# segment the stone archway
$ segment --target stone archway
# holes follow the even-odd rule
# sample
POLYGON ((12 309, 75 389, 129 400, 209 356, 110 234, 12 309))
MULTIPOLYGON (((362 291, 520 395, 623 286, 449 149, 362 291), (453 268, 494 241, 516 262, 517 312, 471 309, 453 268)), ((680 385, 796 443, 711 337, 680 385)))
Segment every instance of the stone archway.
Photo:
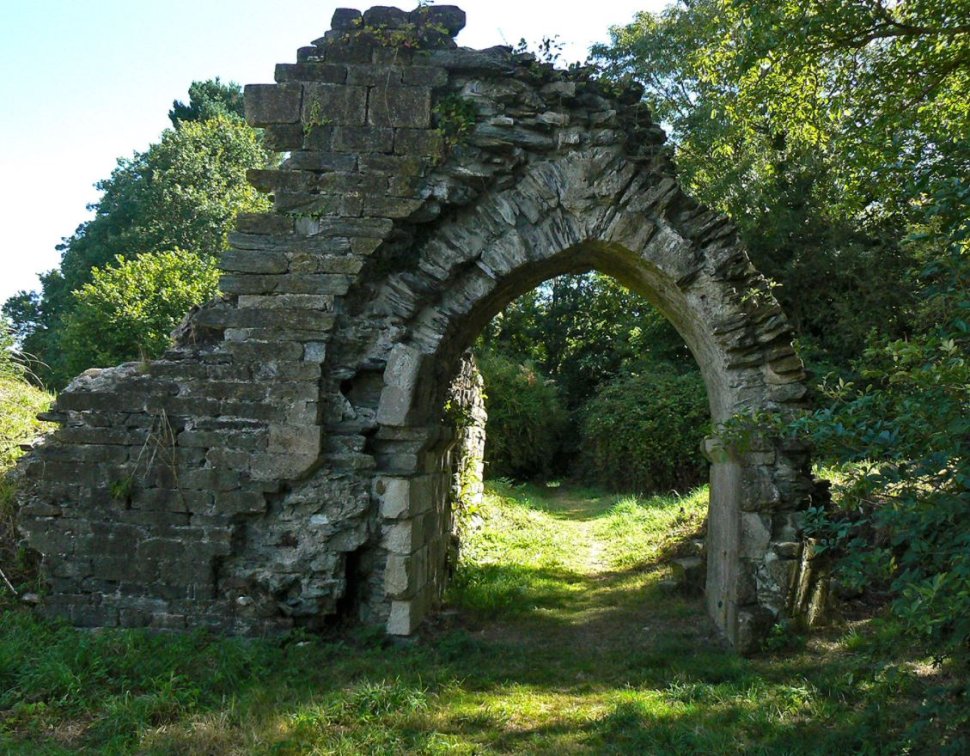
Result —
MULTIPOLYGON (((804 403, 803 373, 785 316, 739 246, 730 222, 685 197, 636 87, 620 91, 582 71, 561 72, 504 48, 477 51, 455 48, 452 38, 464 24, 464 13, 449 5, 404 12, 389 8, 336 12, 332 30, 276 70, 277 84, 246 87, 247 116, 287 158, 279 170, 252 170, 249 180, 275 197, 274 213, 240 218, 223 263, 222 299, 190 314, 163 360, 85 373, 62 393, 52 416, 63 427, 27 458, 21 524, 31 546, 41 553, 50 590, 43 609, 83 625, 205 626, 235 632, 259 632, 324 622, 332 614, 349 610, 398 634, 412 633, 440 595, 444 580, 456 433, 440 412, 466 347, 491 316, 517 295, 554 275, 597 268, 647 296, 679 330, 702 370, 715 422, 750 411, 789 412, 804 403)), ((818 494, 803 447, 768 439, 741 451, 708 443, 712 463, 707 602, 710 614, 732 644, 747 651, 780 616, 810 615, 816 585, 801 530, 801 513, 818 494)))

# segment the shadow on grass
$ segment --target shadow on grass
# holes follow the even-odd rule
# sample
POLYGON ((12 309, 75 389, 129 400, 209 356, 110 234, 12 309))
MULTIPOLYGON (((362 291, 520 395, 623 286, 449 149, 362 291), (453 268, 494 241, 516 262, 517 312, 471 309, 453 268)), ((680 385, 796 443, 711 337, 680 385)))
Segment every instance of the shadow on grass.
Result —
MULTIPOLYGON (((658 628, 647 643, 590 648, 578 627, 562 635, 563 623, 540 616, 527 640, 459 629, 443 630, 407 645, 350 633, 341 639, 240 640, 204 636, 161 636, 127 630, 90 634, 35 619, 18 611, 5 613, 0 624, 0 747, 4 753, 109 752, 183 753, 430 752, 532 752, 554 750, 635 753, 794 753, 895 752, 937 741, 906 735, 922 694, 910 677, 904 683, 885 680, 885 664, 860 651, 810 649, 791 658, 743 659, 702 639, 658 628)), ((586 630, 603 631, 596 619, 586 623, 586 630)))

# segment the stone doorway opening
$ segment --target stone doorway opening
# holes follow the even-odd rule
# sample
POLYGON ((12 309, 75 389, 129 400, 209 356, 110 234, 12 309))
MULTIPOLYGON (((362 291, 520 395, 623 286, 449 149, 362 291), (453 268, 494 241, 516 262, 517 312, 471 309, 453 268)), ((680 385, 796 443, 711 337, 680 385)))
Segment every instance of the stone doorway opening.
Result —
MULTIPOLYGON (((467 415, 474 416, 475 400, 469 389, 468 348, 487 323, 515 298, 554 276, 598 270, 649 300, 677 330, 695 358, 706 386, 711 415, 715 425, 756 406, 758 383, 748 367, 726 357, 710 329, 711 309, 725 306, 718 288, 688 295, 660 266, 671 248, 652 233, 636 253, 627 245, 587 239, 556 249, 564 231, 583 227, 578 220, 560 217, 543 226, 554 233, 531 244, 512 227, 510 239, 492 240, 506 269, 504 277, 484 280, 482 265, 468 269, 415 317, 414 338, 393 348, 388 361, 377 416, 380 428, 375 437, 380 509, 385 521, 390 609, 388 632, 408 635, 440 598, 446 579, 454 478, 474 477, 485 435, 480 428, 455 429, 442 409, 457 398, 467 415)), ((797 558, 785 560, 778 552, 793 553, 787 544, 798 542, 800 503, 785 504, 774 474, 782 467, 778 482, 797 482, 789 496, 793 500, 811 484, 805 449, 773 447, 728 451, 712 437, 704 444, 711 463, 706 607, 733 645, 748 649, 778 616, 787 613, 805 567, 797 558)), ((770 391, 761 380, 762 400, 770 391)))

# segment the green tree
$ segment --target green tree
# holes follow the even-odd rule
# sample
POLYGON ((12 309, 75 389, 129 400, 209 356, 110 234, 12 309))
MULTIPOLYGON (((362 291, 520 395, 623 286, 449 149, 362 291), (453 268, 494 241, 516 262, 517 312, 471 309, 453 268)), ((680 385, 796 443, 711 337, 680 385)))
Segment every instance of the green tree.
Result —
POLYGON ((613 43, 596 50, 610 75, 632 75, 645 82, 645 98, 658 118, 669 128, 684 183, 699 199, 727 212, 736 222, 758 267, 781 284, 778 294, 803 339, 819 350, 817 358, 846 367, 862 350, 872 328, 894 338, 913 333, 918 299, 905 281, 917 250, 903 242, 918 210, 916 183, 945 180, 964 162, 958 142, 966 132, 967 51, 966 0, 891 3, 869 0, 825 2, 697 0, 677 3, 660 14, 639 14, 633 24, 613 30, 613 43), (880 276, 865 275, 877 267, 880 276))
POLYGON ((177 129, 185 122, 194 121, 204 121, 219 117, 244 119, 244 104, 242 91, 239 85, 234 82, 222 83, 220 77, 210 80, 193 82, 189 88, 189 104, 176 100, 168 115, 173 127, 177 129))
POLYGON ((486 475, 490 477, 510 476, 520 480, 551 475, 568 421, 568 415, 562 403, 558 389, 554 382, 537 371, 533 365, 516 361, 491 351, 484 351, 477 359, 485 384, 488 421, 485 453, 486 475))
POLYGON ((110 366, 137 358, 145 359, 157 357, 169 346, 169 336, 190 308, 211 299, 217 292, 219 273, 215 258, 181 250, 145 253, 129 259, 118 257, 114 266, 92 269, 92 281, 73 292, 74 305, 65 317, 62 344, 64 362, 69 372, 78 373, 91 366, 110 366))
POLYGON ((610 276, 595 272, 581 275, 565 275, 551 279, 512 303, 490 323, 482 337, 481 344, 521 362, 528 361, 538 366, 541 372, 553 378, 561 390, 564 402, 571 409, 576 409, 593 396, 600 385, 622 373, 642 365, 660 362, 688 371, 696 367, 686 345, 670 324, 646 299, 624 287, 610 276))
MULTIPOLYGON (((580 432, 589 412, 588 405, 598 402, 606 390, 614 400, 607 407, 616 423, 624 411, 639 405, 642 391, 657 396, 680 384, 665 376, 682 375, 705 395, 696 364, 681 337, 650 303, 609 276, 596 272, 553 278, 513 302, 488 325, 478 345, 491 356, 483 359, 483 375, 490 402, 488 436, 493 449, 502 449, 501 458, 513 457, 505 452, 519 443, 503 437, 511 434, 521 438, 530 455, 551 455, 540 465, 532 456, 527 469, 564 472, 576 470, 579 459, 586 473, 595 482, 613 486, 635 482, 632 478, 600 472, 610 466, 601 454, 591 456, 588 444, 593 435, 580 432), (556 385, 559 402, 568 413, 565 417, 531 411, 539 405, 531 390, 522 376, 533 376, 535 383, 556 385), (560 424, 554 435, 557 443, 549 445, 534 443, 544 432, 541 427, 546 421, 560 424), (642 376, 635 387, 621 381, 632 373, 642 376), (647 388, 656 375, 657 384, 647 388)), ((680 426, 668 428, 655 422, 638 424, 632 435, 622 428, 612 429, 624 437, 624 453, 615 463, 621 467, 635 450, 638 439, 644 455, 664 447, 663 462, 685 472, 649 481, 643 465, 635 480, 640 489, 678 485, 697 476, 696 445, 692 440, 683 448, 663 441, 680 435, 680 426)), ((509 474, 513 467, 504 462, 491 468, 509 474)), ((598 450, 617 449, 596 439, 598 450)), ((659 410, 659 405, 644 400, 642 406, 659 410)), ((657 418, 672 419, 672 414, 663 410, 657 418)), ((696 434, 705 422, 703 416, 697 423, 696 434)))
MULTIPOLYGON (((236 116, 218 113, 205 120, 180 120, 179 128, 166 130, 158 143, 151 145, 147 151, 119 161, 111 176, 97 185, 102 198, 91 208, 95 214, 59 246, 62 256, 59 268, 41 275, 42 292, 21 292, 4 303, 3 311, 13 321, 15 332, 25 351, 39 359, 37 371, 43 380, 56 388, 70 379, 79 367, 76 361, 68 364, 63 340, 65 324, 76 303, 72 293, 91 281, 93 269, 111 266, 119 256, 128 259, 144 252, 178 249, 204 257, 217 257, 226 247, 228 234, 238 213, 267 211, 270 200, 247 184, 246 169, 265 165, 271 160, 258 133, 236 116)), ((223 102, 218 95, 234 86, 207 82, 195 85, 189 108, 204 114, 208 102, 223 102)), ((76 342, 71 347, 73 355, 83 354, 76 342)))
POLYGON ((625 374, 605 385, 585 407, 582 414, 580 463, 584 477, 597 484, 613 490, 643 493, 665 492, 675 490, 685 491, 703 481, 707 467, 699 450, 709 424, 709 415, 704 385, 698 373, 680 373, 667 367, 653 366, 648 372, 625 374))

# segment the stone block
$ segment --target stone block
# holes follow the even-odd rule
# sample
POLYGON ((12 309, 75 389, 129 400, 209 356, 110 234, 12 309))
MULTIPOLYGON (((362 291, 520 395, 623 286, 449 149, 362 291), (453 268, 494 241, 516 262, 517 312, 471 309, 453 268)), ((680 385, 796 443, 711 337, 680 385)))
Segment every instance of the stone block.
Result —
POLYGON ((775 592, 782 600, 794 586, 796 571, 799 563, 797 558, 780 557, 776 552, 769 552, 765 558, 765 571, 771 584, 768 588, 770 592, 775 592))
POLYGON ((680 590, 689 595, 699 595, 703 593, 706 575, 706 561, 699 557, 687 557, 673 560, 670 564, 673 579, 680 590))
POLYGON ((385 217, 395 219, 401 219, 408 218, 418 211, 424 204, 426 200, 401 197, 375 196, 371 195, 364 198, 363 213, 368 216, 377 217, 385 217))
POLYGON ((299 122, 302 97, 302 87, 296 84, 256 84, 245 86, 244 96, 246 119, 251 126, 258 127, 299 122))
POLYGON ((304 133, 303 127, 298 123, 292 124, 277 124, 264 127, 264 144, 270 151, 282 152, 299 149, 303 147, 304 133))
POLYGON ((382 544, 389 552, 400 555, 408 555, 427 545, 432 535, 430 525, 432 524, 429 515, 425 514, 385 523, 382 530, 382 544))
POLYGON ((321 175, 317 180, 316 186, 319 191, 325 193, 350 193, 381 194, 385 192, 387 187, 387 178, 380 175, 364 175, 354 172, 333 172, 321 175))
POLYGON ((742 654, 752 654, 761 649, 761 642, 775 621, 775 615, 768 609, 756 606, 748 606, 738 610, 736 625, 729 637, 735 649, 742 654))
POLYGON ((381 393, 377 414, 378 423, 395 426, 406 426, 420 373, 424 357, 417 349, 403 345, 397 345, 391 352, 384 374, 384 388, 381 393))
POLYGON ((337 8, 334 12, 331 21, 331 29, 342 31, 352 31, 358 28, 362 22, 362 15, 359 10, 348 8, 337 8))
POLYGON ((390 29, 399 28, 408 22, 408 13, 395 7, 387 6, 374 6, 363 12, 363 25, 367 27, 390 29))
MULTIPOLYGON (((333 137, 335 126, 331 124, 324 125, 309 125, 304 128, 303 151, 327 153, 332 150, 333 141, 333 137)), ((292 159, 287 165, 287 169, 294 168, 292 159)))
POLYGON ((286 453, 293 453, 299 455, 318 455, 321 445, 321 428, 313 426, 309 427, 277 424, 271 424, 269 431, 269 445, 267 451, 273 454, 286 453))
POLYGON ((339 273, 353 275, 359 272, 363 264, 363 260, 357 256, 347 255, 296 254, 289 256, 291 271, 304 273, 339 273))
POLYGON ((411 597, 423 586, 428 582, 428 548, 423 548, 408 556, 389 554, 385 566, 385 592, 391 599, 402 599, 411 597))
POLYGON ((442 136, 437 130, 426 129, 400 128, 395 130, 394 153, 399 155, 437 158, 444 152, 444 142, 442 136))
POLYGON ((351 218, 345 219, 333 219, 299 218, 296 223, 296 232, 306 237, 352 237, 356 236, 371 237, 383 237, 391 232, 393 228, 393 222, 386 219, 351 218))
POLYGON ((405 68, 403 72, 403 83, 410 86, 437 87, 444 86, 448 81, 448 73, 444 68, 433 66, 412 65, 405 68))
POLYGON ((353 154, 335 154, 328 151, 308 150, 293 153, 284 165, 285 169, 296 169, 319 172, 324 171, 355 171, 357 166, 357 156, 353 154))
POLYGON ((342 64, 329 63, 319 60, 309 60, 296 64, 277 64, 275 71, 275 80, 280 83, 287 82, 310 82, 336 84, 343 84, 347 82, 347 66, 342 64))
POLYGON ((220 269, 230 272, 263 273, 284 273, 288 268, 288 259, 281 253, 277 253, 248 250, 236 250, 230 249, 222 254, 219 261, 220 269))
POLYGON ((408 478, 384 477, 375 479, 374 492, 378 499, 381 516, 388 519, 396 519, 416 516, 431 510, 434 500, 433 480, 431 476, 425 475, 408 478))
POLYGON ((356 64, 368 64, 374 61, 375 46, 372 42, 364 41, 354 42, 342 41, 334 44, 329 44, 324 48, 317 48, 318 54, 323 53, 326 62, 331 63, 356 64))
POLYGON ((391 128, 365 127, 339 127, 334 130, 333 146, 334 152, 361 153, 390 153, 393 149, 394 134, 391 128))
POLYGON ((302 116, 303 125, 317 125, 364 126, 367 108, 367 88, 360 86, 348 86, 320 83, 308 83, 303 86, 305 91, 303 99, 302 116))
POLYGON ((323 312, 332 312, 334 305, 334 295, 294 294, 279 294, 266 296, 254 295, 241 295, 237 301, 237 306, 246 309, 253 308, 262 310, 279 309, 311 309, 323 312))
POLYGON ((304 473, 318 460, 317 455, 286 454, 276 454, 264 453, 255 458, 251 470, 251 476, 254 481, 262 481, 292 480, 304 473))
POLYGON ((431 124, 431 91, 429 87, 412 87, 381 85, 370 88, 367 100, 367 124, 378 127, 429 128, 431 124))
POLYGON ((150 624, 152 628, 168 630, 183 630, 187 628, 187 616, 183 614, 156 612, 151 615, 150 624))
POLYGON ((236 230, 241 233, 259 235, 287 235, 293 233, 293 219, 273 213, 240 213, 236 219, 236 230))
POLYGON ((306 191, 315 179, 312 173, 294 170, 258 169, 251 168, 246 171, 247 181, 258 190, 266 192, 272 192, 280 190, 295 191, 306 191))
POLYGON ((293 199, 277 196, 277 208, 282 211, 292 209, 311 217, 357 217, 361 215, 363 208, 363 198, 356 194, 315 194, 293 199), (298 205, 294 201, 298 199, 298 205))
POLYGON ((227 492, 219 492, 214 495, 212 508, 213 512, 231 517, 240 514, 261 514, 267 511, 268 505, 264 493, 242 490, 227 492))
POLYGON ((740 516, 741 524, 741 537, 739 549, 739 555, 743 558, 760 559, 767 553, 771 537, 771 517, 751 512, 742 512, 740 516))
POLYGON ((390 612, 386 627, 388 634, 393 635, 407 636, 412 634, 419 626, 426 613, 425 602, 417 597, 409 600, 397 601, 392 601, 390 612))
POLYGON ((347 67, 347 84, 352 85, 377 86, 388 86, 402 83, 404 70, 400 66, 388 65, 352 65, 347 67))
POLYGON ((419 157, 407 156, 373 154, 361 156, 359 162, 359 173, 364 176, 373 175, 395 179, 409 178, 422 176, 427 168, 427 162, 419 157))
POLYGON ((299 64, 313 60, 322 60, 323 51, 314 45, 307 46, 304 46, 297 49, 297 60, 299 64))
POLYGON ((336 274, 291 275, 242 274, 238 275, 223 275, 220 280, 220 289, 227 294, 260 294, 265 295, 274 293, 291 294, 316 294, 341 295, 346 293, 351 283, 350 276, 336 274))
POLYGON ((410 22, 421 28, 427 26, 441 27, 451 37, 456 36, 466 25, 466 14, 460 7, 453 5, 424 5, 412 10, 408 15, 410 22))

